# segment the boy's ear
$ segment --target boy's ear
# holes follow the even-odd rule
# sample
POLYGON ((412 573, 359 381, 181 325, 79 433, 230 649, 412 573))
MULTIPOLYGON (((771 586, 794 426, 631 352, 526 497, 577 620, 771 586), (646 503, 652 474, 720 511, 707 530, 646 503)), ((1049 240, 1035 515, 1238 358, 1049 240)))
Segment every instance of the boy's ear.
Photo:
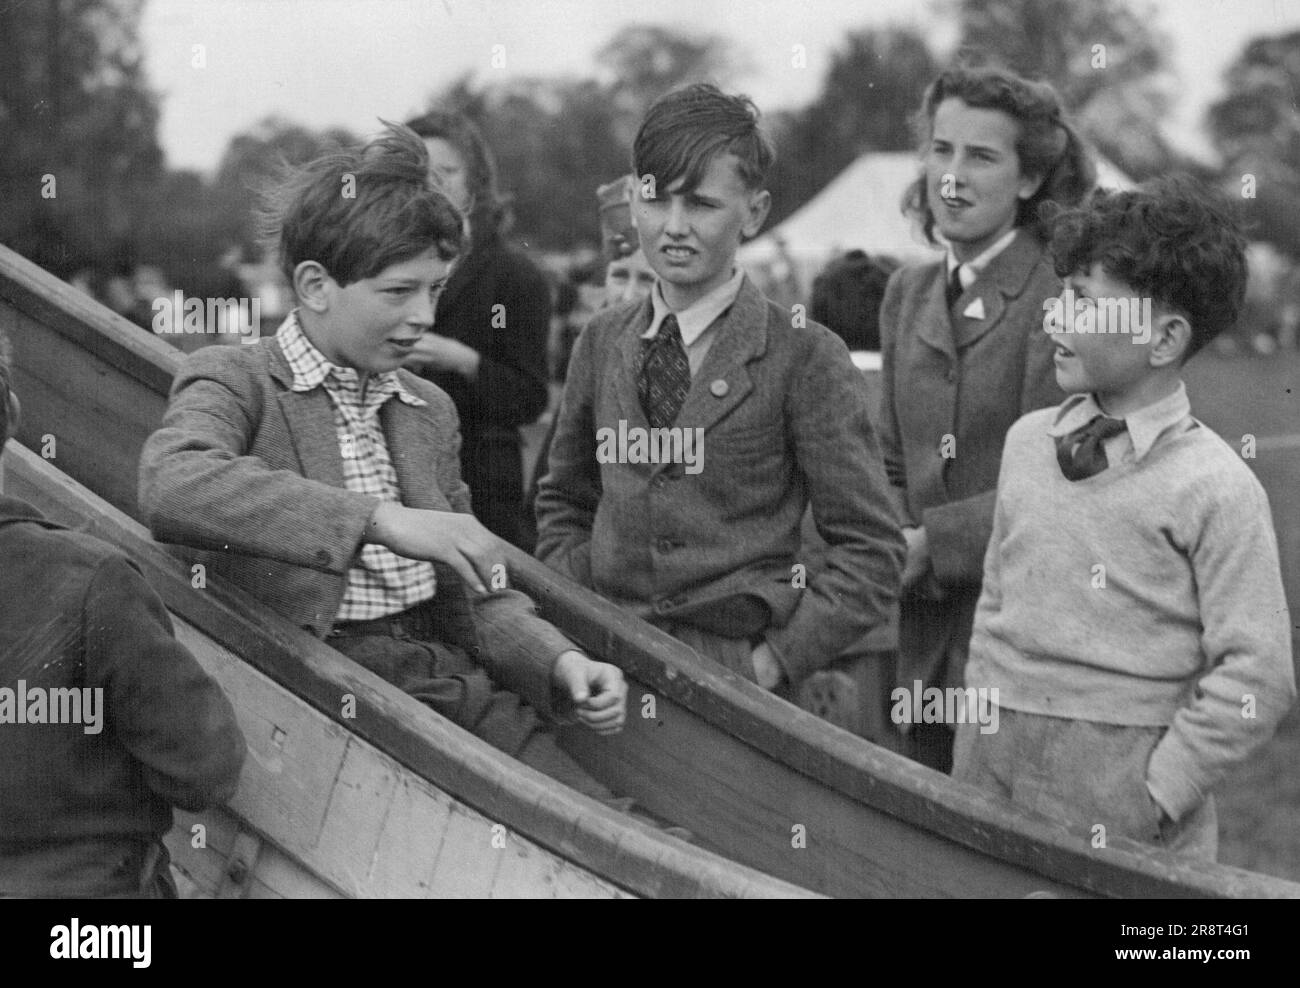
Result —
POLYGON ((745 239, 750 239, 756 236, 761 229, 771 209, 771 199, 770 192, 765 189, 751 193, 748 205, 748 214, 742 230, 745 239))
POLYGON ((1192 330, 1188 320, 1183 314, 1170 312, 1154 316, 1151 333, 1150 354, 1150 363, 1151 367, 1177 366, 1183 362, 1192 342, 1192 330))
POLYGON ((319 262, 308 260, 299 263, 294 269, 293 288, 301 304, 313 312, 324 312, 328 310, 335 284, 333 280, 319 262))

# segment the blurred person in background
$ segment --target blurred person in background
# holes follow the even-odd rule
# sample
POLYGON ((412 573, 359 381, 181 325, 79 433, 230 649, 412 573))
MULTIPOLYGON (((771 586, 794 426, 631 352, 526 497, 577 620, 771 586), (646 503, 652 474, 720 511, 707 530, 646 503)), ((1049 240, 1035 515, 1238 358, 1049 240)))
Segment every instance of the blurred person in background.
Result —
MULTIPOLYGON (((601 235, 601 256, 604 260, 604 294, 602 308, 621 304, 638 303, 649 294, 654 285, 655 275, 643 252, 632 220, 631 201, 636 185, 631 175, 625 175, 596 189, 601 235)), ((522 522, 534 543, 536 538, 536 522, 533 510, 540 482, 548 467, 550 446, 556 430, 556 420, 552 419, 532 473, 522 522)), ((576 336, 564 351, 565 368, 576 336)))
POLYGON ((826 326, 842 338, 852 352, 871 352, 880 350, 879 311, 890 275, 899 267, 897 262, 885 256, 872 257, 862 250, 854 249, 831 261, 814 279, 810 311, 813 320, 826 326))
POLYGON ((472 247, 458 260, 437 304, 435 325, 417 345, 406 365, 450 394, 460 418, 462 477, 470 488, 472 511, 491 532, 529 552, 533 547, 521 526, 524 498, 521 427, 537 420, 548 404, 547 349, 552 297, 545 276, 524 254, 509 247, 503 238, 507 208, 498 190, 494 157, 476 127, 464 116, 434 110, 407 123, 425 141, 433 176, 467 220, 472 247))
MULTIPOLYGON (((962 686, 992 520, 1005 431, 1023 414, 1064 400, 1055 377, 1053 340, 1044 329, 1044 301, 1059 297, 1063 285, 1053 268, 1038 207, 1049 201, 1073 207, 1094 186, 1095 167, 1051 86, 996 69, 955 68, 941 74, 927 89, 916 121, 923 167, 904 197, 904 210, 918 219, 928 240, 947 244, 947 258, 902 268, 890 278, 880 312, 883 372, 879 427, 887 470, 901 504, 907 553, 900 604, 898 683, 909 691, 962 686)), ((945 723, 902 724, 910 757, 942 772, 951 770, 954 726, 945 723)))

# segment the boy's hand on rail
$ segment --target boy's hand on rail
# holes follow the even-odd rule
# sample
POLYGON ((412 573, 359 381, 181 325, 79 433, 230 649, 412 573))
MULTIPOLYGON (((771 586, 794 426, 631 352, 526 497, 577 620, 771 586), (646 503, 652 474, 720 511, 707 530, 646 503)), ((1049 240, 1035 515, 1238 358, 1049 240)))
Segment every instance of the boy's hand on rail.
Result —
POLYGON ((560 694, 572 704, 574 714, 579 722, 598 734, 614 734, 621 730, 625 722, 627 685, 620 669, 610 664, 594 661, 576 650, 568 650, 559 657, 552 673, 553 680, 560 694))

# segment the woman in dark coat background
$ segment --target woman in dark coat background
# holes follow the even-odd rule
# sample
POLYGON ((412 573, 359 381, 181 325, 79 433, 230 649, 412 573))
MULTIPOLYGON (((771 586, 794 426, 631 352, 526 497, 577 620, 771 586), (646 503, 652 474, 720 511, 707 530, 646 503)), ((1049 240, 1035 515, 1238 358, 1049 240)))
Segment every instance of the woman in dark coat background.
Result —
POLYGON ((547 406, 547 346, 551 308, 550 288, 546 276, 525 256, 505 243, 502 232, 506 210, 497 188, 495 161, 481 134, 468 119, 456 114, 432 110, 407 124, 426 141, 432 170, 453 202, 468 216, 472 249, 458 261, 437 303, 434 331, 425 334, 408 366, 449 393, 460 416, 462 438, 461 461, 463 478, 470 488, 474 513, 491 532, 529 552, 532 548, 520 524, 524 490, 520 427, 536 421, 547 406))

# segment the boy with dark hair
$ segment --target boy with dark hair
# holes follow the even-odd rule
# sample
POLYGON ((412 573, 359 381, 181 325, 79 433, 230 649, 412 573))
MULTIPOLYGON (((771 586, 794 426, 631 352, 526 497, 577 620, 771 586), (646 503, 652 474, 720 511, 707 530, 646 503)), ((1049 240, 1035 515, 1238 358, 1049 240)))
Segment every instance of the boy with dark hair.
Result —
POLYGON ((425 145, 406 128, 394 127, 360 150, 325 156, 300 170, 272 199, 269 220, 280 233, 282 263, 300 303, 273 337, 242 348, 209 348, 190 357, 177 378, 163 423, 142 453, 140 498, 156 538, 219 551, 212 564, 222 574, 380 676, 510 754, 594 795, 606 794, 558 749, 534 712, 575 718, 600 734, 621 729, 626 687, 618 668, 588 659, 519 593, 503 588, 500 542, 470 514, 470 494, 460 476, 457 414, 447 394, 400 367, 433 321, 436 299, 464 242, 463 218, 431 181, 425 145))
MULTIPOLYGON (((26 502, 0 494, 0 897, 176 897, 162 836, 171 828, 173 806, 196 812, 229 799, 235 791, 246 748, 231 706, 219 687, 175 638, 165 607, 132 563, 106 543, 51 522, 26 502)), ((20 405, 11 389, 8 341, 0 331, 0 451, 17 430, 20 405)))
POLYGON ((997 689, 1000 729, 990 734, 969 723, 959 726, 953 774, 1051 817, 1144 841, 1213 860, 1218 845, 1212 788, 1272 733, 1295 697, 1288 616, 1268 502, 1260 484, 1232 447, 1192 417, 1180 372, 1185 360, 1235 321, 1245 288, 1244 243, 1226 209, 1188 180, 1168 178, 1126 193, 1097 193, 1085 208, 1064 213, 1054 223, 1053 252, 1065 286, 1060 299, 1047 299, 1045 326, 1053 335, 1057 381, 1070 396, 1059 408, 1030 412, 1008 431, 966 678, 967 689, 997 689))
POLYGON ((538 503, 539 558, 765 688, 794 683, 832 660, 866 630, 884 621, 896 596, 903 545, 890 502, 860 378, 842 341, 824 328, 770 303, 734 263, 741 240, 760 231, 771 201, 762 184, 773 157, 751 101, 698 84, 670 93, 652 106, 634 141, 634 216, 642 250, 658 277, 650 297, 605 310, 583 332, 574 353, 538 503), (799 563, 800 520, 810 500, 818 529, 831 547, 819 572, 806 573, 799 563))

